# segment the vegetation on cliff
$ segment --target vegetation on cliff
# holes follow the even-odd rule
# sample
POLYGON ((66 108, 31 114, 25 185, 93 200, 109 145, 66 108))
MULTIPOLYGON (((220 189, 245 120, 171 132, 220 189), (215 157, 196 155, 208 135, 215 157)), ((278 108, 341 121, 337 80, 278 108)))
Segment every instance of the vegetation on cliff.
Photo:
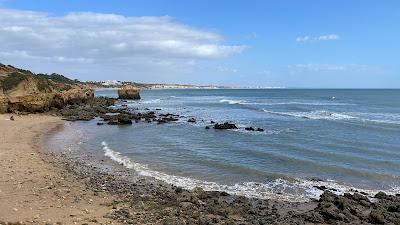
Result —
MULTIPOLYGON (((64 91, 69 90, 78 85, 83 84, 77 80, 73 80, 68 78, 63 75, 54 73, 49 75, 47 74, 36 74, 28 70, 21 69, 14 67, 10 65, 5 65, 0 63, 0 90, 3 90, 4 95, 5 94, 13 92, 13 90, 18 88, 21 83, 25 82, 27 83, 25 89, 37 92, 42 92, 46 93, 56 91, 64 91)), ((33 94, 31 93, 25 93, 28 94, 33 94)))
POLYGON ((12 90, 12 89, 16 87, 23 81, 27 79, 28 75, 22 73, 16 72, 14 72, 0 80, 0 87, 2 87, 4 91, 12 90))

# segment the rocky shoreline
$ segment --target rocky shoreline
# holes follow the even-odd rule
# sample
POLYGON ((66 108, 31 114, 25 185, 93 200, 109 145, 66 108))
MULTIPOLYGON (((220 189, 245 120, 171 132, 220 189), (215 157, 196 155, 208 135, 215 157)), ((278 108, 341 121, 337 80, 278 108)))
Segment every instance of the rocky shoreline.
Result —
MULTIPOLYGON (((106 216, 123 224, 267 224, 400 224, 400 195, 390 196, 382 192, 370 197, 367 193, 346 193, 342 196, 337 195, 324 187, 316 187, 324 191, 319 200, 307 202, 288 202, 271 199, 254 199, 231 195, 225 192, 205 191, 200 188, 192 190, 187 190, 147 177, 140 176, 133 171, 126 169, 119 165, 114 165, 118 171, 104 170, 102 166, 89 163, 94 160, 89 155, 77 157, 63 153, 50 153, 49 160, 57 165, 61 165, 78 179, 83 181, 91 191, 118 196, 111 206, 114 210, 106 216)), ((116 102, 121 100, 106 98, 94 98, 85 104, 70 105, 60 110, 49 111, 48 113, 58 115, 70 121, 81 120, 89 120, 99 117, 104 120, 97 125, 105 124, 116 125, 132 124, 132 122, 150 122, 160 124, 177 121, 181 116, 173 114, 159 114, 153 111, 138 112, 130 109, 120 101, 121 107, 114 107, 116 102)), ((211 120, 210 125, 214 125, 214 129, 237 129, 236 125, 227 122, 218 124, 211 120)), ((106 158, 96 161, 117 164, 106 158)), ((189 118, 187 122, 192 123, 196 122, 196 118, 189 118)))
MULTIPOLYGON (((192 190, 187 190, 147 177, 140 176, 133 171, 124 168, 105 158, 100 160, 100 162, 114 163, 113 170, 106 170, 100 165, 89 163, 94 161, 90 155, 75 156, 64 153, 47 153, 49 162, 57 166, 61 166, 79 180, 85 183, 92 192, 115 196, 117 198, 109 206, 113 210, 105 216, 122 224, 400 224, 400 195, 390 196, 380 192, 374 196, 369 196, 365 193, 345 194, 341 197, 322 187, 317 187, 325 191, 318 201, 302 202, 288 202, 271 199, 255 199, 232 195, 225 192, 211 191, 205 191, 200 188, 192 190)), ((160 124, 174 122, 182 118, 180 115, 160 113, 151 110, 139 111, 129 109, 123 100, 109 98, 89 96, 83 100, 78 98, 78 101, 70 102, 59 108, 55 107, 48 108, 44 113, 59 116, 68 121, 91 120, 98 117, 103 120, 97 124, 122 125, 128 125, 134 122, 144 122, 160 124), (119 103, 117 108, 115 103, 119 103)), ((228 122, 218 123, 210 121, 206 128, 223 129, 239 129, 236 125, 228 122)), ((262 128, 248 127, 246 131, 262 131, 262 128)), ((187 123, 197 123, 196 118, 188 118, 187 123)))
POLYGON ((271 199, 257 199, 231 195, 225 192, 211 191, 205 191, 200 188, 196 188, 192 190, 186 190, 149 177, 140 176, 134 171, 127 169, 120 165, 114 165, 110 171, 106 165, 114 162, 106 158, 97 160, 103 164, 92 164, 94 156, 86 155, 75 156, 63 153, 48 153, 50 162, 64 167, 64 169, 86 184, 89 189, 95 193, 104 193, 117 196, 115 201, 109 204, 112 210, 106 217, 113 219, 123 224, 400 224, 400 195, 391 196, 381 192, 373 196, 368 196, 364 193, 357 193, 352 194, 346 193, 342 196, 336 195, 327 189, 321 196, 320 199, 308 202, 288 202, 271 199))

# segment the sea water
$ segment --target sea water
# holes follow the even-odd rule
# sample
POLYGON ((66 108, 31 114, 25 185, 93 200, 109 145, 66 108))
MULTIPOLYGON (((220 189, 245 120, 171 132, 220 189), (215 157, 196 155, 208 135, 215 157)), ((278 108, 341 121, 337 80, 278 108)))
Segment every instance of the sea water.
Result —
MULTIPOLYGON (((151 110, 160 113, 170 113, 182 115, 179 121, 166 124, 160 124, 140 122, 129 126, 96 126, 96 121, 70 123, 64 130, 53 135, 47 141, 65 149, 82 149, 104 155, 132 170, 136 170, 141 175, 154 177, 172 184, 188 188, 199 186, 207 190, 218 190, 250 197, 267 198, 276 198, 299 201, 317 197, 321 192, 316 186, 326 186, 339 192, 360 190, 373 194, 380 190, 398 194, 400 185, 400 90, 328 89, 225 89, 209 90, 187 89, 170 89, 166 90, 141 90, 142 100, 124 102, 129 108, 141 111, 151 110), (212 126, 211 121, 219 122, 230 121, 238 126, 239 130, 223 130, 205 129, 205 126, 212 126), (244 127, 264 128, 264 132, 246 131, 244 127), (188 123, 187 119, 194 117, 197 123, 188 123)), ((99 96, 116 97, 116 90, 102 90, 95 93, 99 96)))

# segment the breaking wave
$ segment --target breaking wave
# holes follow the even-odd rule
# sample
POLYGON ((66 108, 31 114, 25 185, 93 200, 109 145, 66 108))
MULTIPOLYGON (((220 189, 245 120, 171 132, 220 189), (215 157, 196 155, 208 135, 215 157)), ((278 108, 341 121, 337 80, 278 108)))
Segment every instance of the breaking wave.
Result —
POLYGON ((150 99, 152 100, 140 101, 140 103, 145 104, 149 104, 160 103, 161 101, 161 99, 150 99))
POLYGON ((279 112, 271 111, 264 109, 261 110, 263 111, 272 114, 295 117, 302 118, 320 120, 318 119, 333 120, 345 120, 356 119, 358 118, 350 115, 335 112, 323 111, 300 112, 279 112))
MULTIPOLYGON (((188 177, 171 175, 153 170, 145 165, 134 162, 129 158, 110 148, 107 143, 103 141, 102 144, 105 156, 129 169, 135 170, 139 175, 143 176, 152 177, 170 184, 187 189, 192 189, 196 187, 200 187, 207 191, 223 191, 230 194, 244 196, 252 198, 269 199, 276 199, 297 202, 304 202, 319 198, 319 196, 324 192, 316 187, 324 186, 337 194, 342 194, 346 192, 353 193, 356 191, 362 191, 371 195, 376 194, 379 190, 356 189, 356 188, 338 183, 332 180, 322 181, 316 181, 297 179, 290 181, 280 178, 264 183, 250 182, 246 182, 229 185, 220 184, 213 182, 204 181, 188 177)), ((400 187, 394 187, 389 190, 384 191, 389 194, 394 194, 400 192, 400 187)))
POLYGON ((356 105, 354 104, 347 103, 333 102, 305 102, 299 101, 277 102, 250 102, 243 100, 221 99, 223 100, 218 101, 221 103, 235 104, 244 105, 271 105, 269 106, 276 105, 301 105, 320 106, 343 106, 356 105))
POLYGON ((390 115, 386 117, 382 114, 373 114, 351 113, 346 113, 348 114, 343 113, 326 111, 322 110, 318 111, 302 112, 281 112, 273 111, 262 109, 262 111, 267 113, 284 116, 294 117, 307 119, 318 120, 355 120, 363 122, 375 123, 380 124, 386 124, 399 125, 400 121, 398 115, 390 115), (368 114, 370 118, 362 117, 368 114))
POLYGON ((250 104, 242 100, 235 100, 223 99, 218 102, 222 103, 235 104, 250 104))

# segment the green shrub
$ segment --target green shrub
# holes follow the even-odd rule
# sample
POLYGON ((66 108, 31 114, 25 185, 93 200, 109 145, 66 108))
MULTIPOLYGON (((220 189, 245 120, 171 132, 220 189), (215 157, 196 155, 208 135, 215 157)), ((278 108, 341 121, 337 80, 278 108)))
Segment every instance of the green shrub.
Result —
POLYGON ((39 76, 35 77, 37 80, 37 86, 39 91, 53 91, 51 90, 55 87, 54 86, 50 81, 49 83, 49 80, 43 77, 37 77, 39 76))
POLYGON ((16 87, 23 81, 27 79, 28 75, 23 74, 18 72, 14 72, 2 80, 0 81, 1 87, 2 85, 3 90, 7 91, 12 89, 16 87))
POLYGON ((80 82, 76 80, 72 80, 60 74, 59 74, 54 73, 50 75, 44 74, 37 74, 37 76, 52 80, 53 81, 57 83, 64 84, 68 84, 73 85, 79 83, 81 83, 80 82))

